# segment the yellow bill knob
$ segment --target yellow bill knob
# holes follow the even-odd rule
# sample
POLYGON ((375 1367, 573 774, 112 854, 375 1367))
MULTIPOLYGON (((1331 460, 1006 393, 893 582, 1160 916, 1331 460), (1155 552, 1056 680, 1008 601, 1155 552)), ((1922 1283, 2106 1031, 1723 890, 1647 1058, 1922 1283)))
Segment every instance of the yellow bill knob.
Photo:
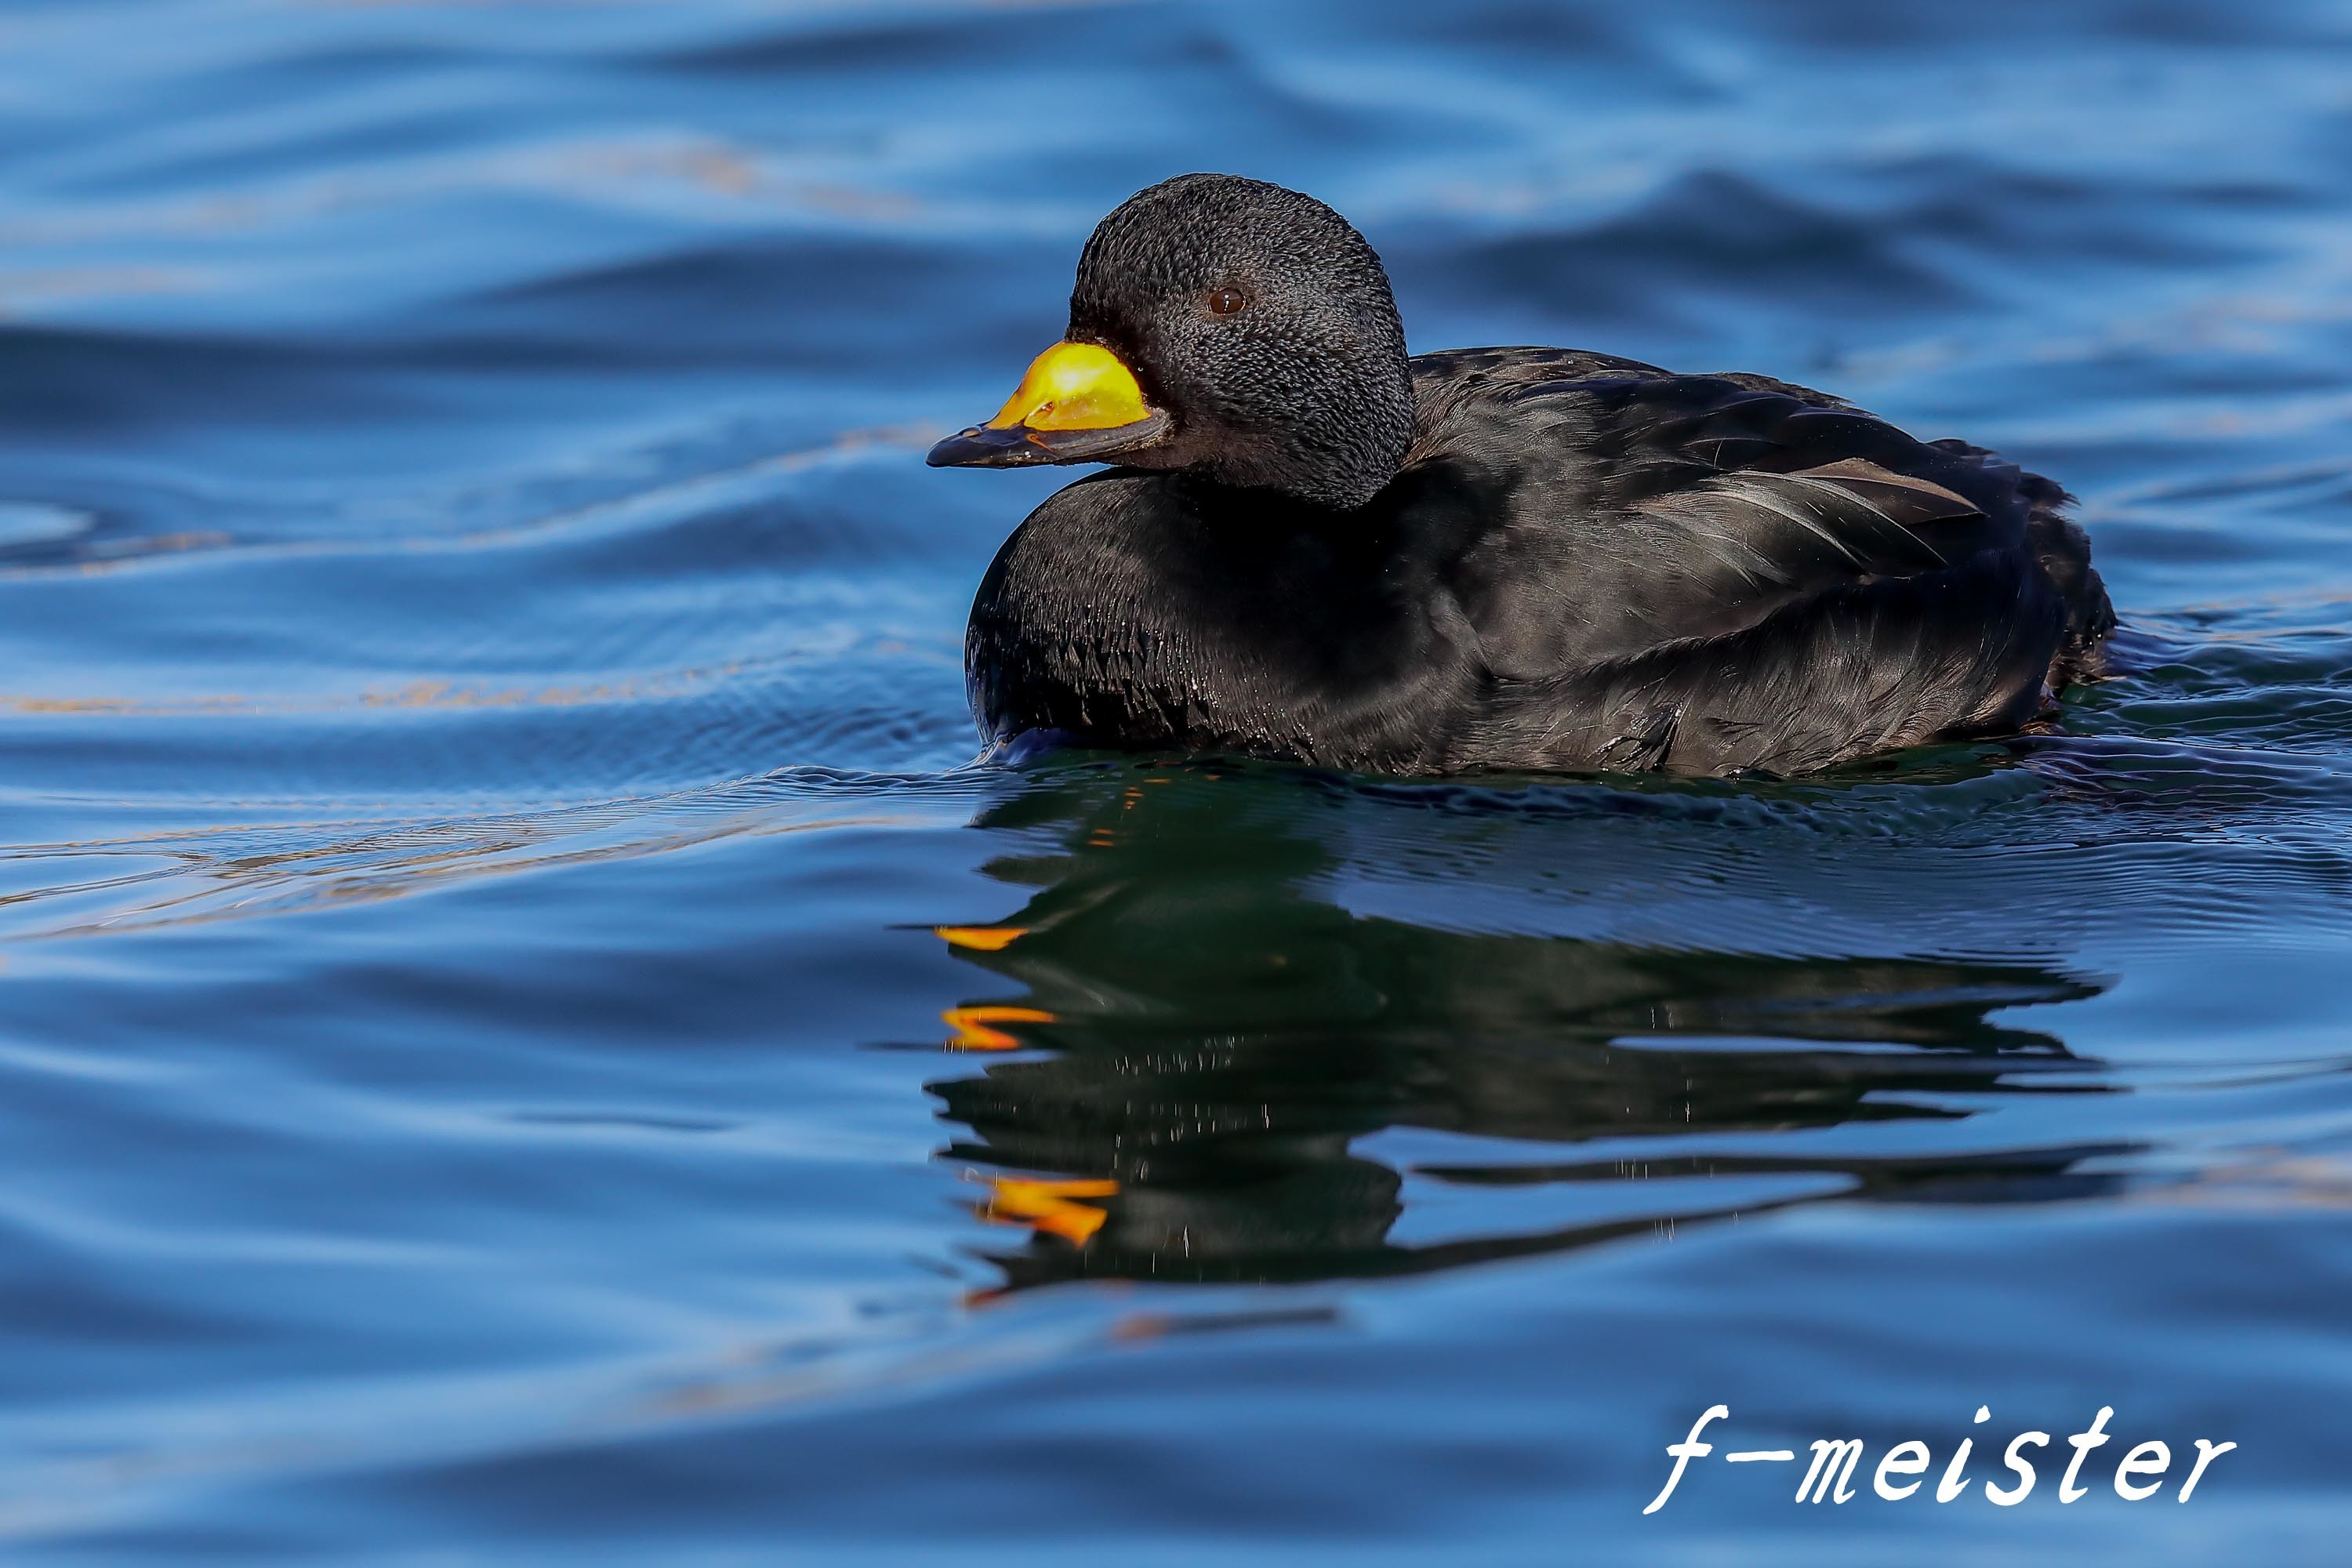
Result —
POLYGON ((1016 391, 987 426, 997 430, 1017 426, 1045 431, 1103 429, 1139 423, 1150 414, 1134 375, 1114 353, 1095 344, 1064 342, 1048 348, 1033 361, 1016 391))
POLYGON ((1048 348, 1032 363, 1014 394, 986 425, 970 427, 934 445, 926 459, 931 466, 1009 467, 1033 464, 1113 460, 1163 439, 1173 426, 1170 414, 1149 404, 1132 370, 1112 351, 1095 344, 1064 342, 1048 348))

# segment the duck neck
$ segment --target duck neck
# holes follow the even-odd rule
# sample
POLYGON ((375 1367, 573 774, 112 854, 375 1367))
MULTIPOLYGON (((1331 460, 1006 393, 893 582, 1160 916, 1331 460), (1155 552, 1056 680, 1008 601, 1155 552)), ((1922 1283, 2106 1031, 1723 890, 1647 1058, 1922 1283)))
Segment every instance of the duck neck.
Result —
POLYGON ((1245 435, 1229 434, 1192 454, 1185 466, 1203 477, 1235 488, 1274 491, 1326 511, 1349 512, 1366 505, 1398 475, 1412 438, 1415 411, 1410 374, 1401 357, 1393 370, 1351 379, 1345 384, 1322 387, 1280 429, 1245 435))

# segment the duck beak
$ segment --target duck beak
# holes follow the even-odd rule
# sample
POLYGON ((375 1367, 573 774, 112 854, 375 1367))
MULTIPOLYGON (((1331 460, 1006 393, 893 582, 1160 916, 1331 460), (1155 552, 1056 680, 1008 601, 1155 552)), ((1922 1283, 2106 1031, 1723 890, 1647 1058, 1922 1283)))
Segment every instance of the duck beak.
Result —
POLYGON ((927 454, 929 466, 1004 467, 1108 460, 1161 438, 1171 426, 1171 416, 1147 403, 1134 375, 1117 355, 1099 345, 1066 342, 1052 345, 1033 362, 1017 390, 991 420, 939 442, 927 454))

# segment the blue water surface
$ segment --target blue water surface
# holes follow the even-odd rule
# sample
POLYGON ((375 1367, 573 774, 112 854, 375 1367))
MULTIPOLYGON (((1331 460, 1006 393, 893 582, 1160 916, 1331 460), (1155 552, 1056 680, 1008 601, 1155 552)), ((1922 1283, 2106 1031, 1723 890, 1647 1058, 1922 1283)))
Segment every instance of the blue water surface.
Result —
POLYGON ((2338 1563, 2352 1517, 2352 13, 2336 4, 2082 3, 793 4, 781 0, 6 0, 0 47, 0 1537, 21 1562, 714 1563, 2338 1563), (927 441, 990 410, 1057 328, 1091 223, 1139 184, 1197 167, 1303 186, 1353 216, 1391 264, 1414 347, 1549 342, 1825 385, 1918 432, 1992 443, 2078 491, 2137 672, 2082 697, 2054 732, 1791 782, 1365 781, 1255 765, 1082 755, 977 766, 959 654, 969 595, 1002 538, 1065 474, 926 471, 927 441), (1979 1481, 2026 1429, 2058 1435, 2023 1505, 1932 1496, 1962 1437, 1979 1481), (1853 1501, 1790 1500, 1814 1438, 1866 1441, 1853 1501), (2147 1438, 2171 1446, 2168 1489, 2125 1502, 2113 1461, 2147 1438), (1904 1438, 1933 1450, 1926 1490, 1884 1501, 1869 1473, 1904 1438), (2063 1441, 2112 1406, 2081 1500, 2058 1500, 2063 1441), (1672 1443, 1712 1404, 1731 1412, 1657 1513, 1672 1443), (2238 1443, 2177 1502, 2194 1438, 2238 1443))

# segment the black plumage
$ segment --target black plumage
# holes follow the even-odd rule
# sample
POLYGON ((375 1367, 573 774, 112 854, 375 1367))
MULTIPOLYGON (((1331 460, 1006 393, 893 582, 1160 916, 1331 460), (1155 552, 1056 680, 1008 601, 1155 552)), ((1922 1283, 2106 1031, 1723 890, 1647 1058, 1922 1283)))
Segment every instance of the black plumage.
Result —
MULTIPOLYGON (((1796 773, 1933 739, 2012 731, 2042 710, 2052 689, 2095 676, 2114 616, 2061 489, 1958 441, 1921 442, 1832 396, 1753 374, 1681 375, 1610 355, 1546 348, 1491 348, 1407 356, 1384 272, 1357 231, 1311 197, 1231 176, 1187 175, 1148 189, 1103 221, 1081 258, 1068 339, 1112 350, 1163 418, 1111 469, 1054 494, 1008 540, 979 590, 966 641, 974 715, 993 742, 1052 731, 1085 743, 1159 751, 1244 752, 1388 774, 1497 769, 1796 773)), ((934 461, 1054 461, 1043 437, 1028 455, 974 457, 971 441, 941 443, 934 461)))

